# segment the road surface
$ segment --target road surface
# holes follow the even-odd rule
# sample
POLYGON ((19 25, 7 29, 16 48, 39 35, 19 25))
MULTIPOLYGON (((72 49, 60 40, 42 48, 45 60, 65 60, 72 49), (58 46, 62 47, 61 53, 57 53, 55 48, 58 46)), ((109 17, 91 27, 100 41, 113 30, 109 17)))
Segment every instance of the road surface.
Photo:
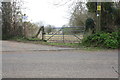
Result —
POLYGON ((51 46, 47 46, 38 44, 24 43, 19 42, 3 41, 2 48, 3 48, 2 55, 2 64, 3 78, 117 78, 118 76, 118 74, 111 68, 114 67, 117 71, 118 67, 118 51, 116 50, 112 50, 94 51, 90 51, 78 50, 71 48, 55 47, 51 46))

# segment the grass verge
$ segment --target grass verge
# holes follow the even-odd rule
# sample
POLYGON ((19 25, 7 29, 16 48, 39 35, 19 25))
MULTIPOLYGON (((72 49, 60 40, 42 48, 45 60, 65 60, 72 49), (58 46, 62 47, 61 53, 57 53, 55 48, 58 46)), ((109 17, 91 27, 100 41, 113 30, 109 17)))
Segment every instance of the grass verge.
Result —
POLYGON ((87 47, 85 46, 81 43, 60 43, 52 42, 48 42, 44 40, 44 41, 38 38, 29 38, 19 37, 15 37, 8 40, 13 41, 28 43, 39 44, 52 46, 65 47, 69 47, 79 49, 91 51, 102 50, 109 50, 107 48, 97 47, 87 47))

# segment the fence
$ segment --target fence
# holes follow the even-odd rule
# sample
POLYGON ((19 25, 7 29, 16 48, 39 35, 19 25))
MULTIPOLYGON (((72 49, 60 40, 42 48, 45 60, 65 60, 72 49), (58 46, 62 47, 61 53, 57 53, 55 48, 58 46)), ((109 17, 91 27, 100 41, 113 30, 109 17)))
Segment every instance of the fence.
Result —
POLYGON ((79 43, 83 37, 84 33, 84 27, 64 27, 60 28, 52 28, 51 32, 49 33, 47 33, 46 29, 45 32, 46 33, 44 37, 44 39, 48 41, 49 42, 54 42, 67 43, 79 43))

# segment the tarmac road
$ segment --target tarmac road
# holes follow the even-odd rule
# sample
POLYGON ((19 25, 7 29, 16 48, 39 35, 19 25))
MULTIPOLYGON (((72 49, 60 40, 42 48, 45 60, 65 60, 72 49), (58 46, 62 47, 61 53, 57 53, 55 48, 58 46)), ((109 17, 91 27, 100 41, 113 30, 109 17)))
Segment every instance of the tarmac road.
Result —
POLYGON ((96 51, 92 51, 76 50, 72 48, 55 47, 51 46, 47 46, 36 44, 26 43, 16 42, 6 41, 1 42, 3 43, 2 48, 3 48, 2 55, 2 64, 3 78, 117 78, 118 76, 118 74, 111 68, 114 67, 117 71, 118 67, 118 51, 116 50, 110 50, 96 51))

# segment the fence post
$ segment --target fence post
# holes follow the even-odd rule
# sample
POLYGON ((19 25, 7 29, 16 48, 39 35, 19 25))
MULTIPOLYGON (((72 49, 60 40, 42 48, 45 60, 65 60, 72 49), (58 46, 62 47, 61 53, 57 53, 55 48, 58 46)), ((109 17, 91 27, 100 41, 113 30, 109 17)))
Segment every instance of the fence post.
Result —
POLYGON ((40 27, 42 28, 42 40, 46 39, 44 37, 45 34, 44 27, 44 26, 40 27))
POLYGON ((63 44, 64 42, 64 27, 62 31, 63 35, 63 44))

